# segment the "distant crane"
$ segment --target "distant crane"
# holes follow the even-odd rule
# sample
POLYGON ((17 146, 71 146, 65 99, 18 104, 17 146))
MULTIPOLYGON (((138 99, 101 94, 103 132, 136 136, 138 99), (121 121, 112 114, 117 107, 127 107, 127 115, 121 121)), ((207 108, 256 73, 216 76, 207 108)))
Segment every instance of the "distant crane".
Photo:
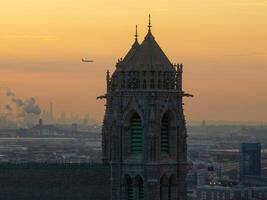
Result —
POLYGON ((95 62, 93 60, 89 60, 85 59, 82 58, 82 62, 95 62))

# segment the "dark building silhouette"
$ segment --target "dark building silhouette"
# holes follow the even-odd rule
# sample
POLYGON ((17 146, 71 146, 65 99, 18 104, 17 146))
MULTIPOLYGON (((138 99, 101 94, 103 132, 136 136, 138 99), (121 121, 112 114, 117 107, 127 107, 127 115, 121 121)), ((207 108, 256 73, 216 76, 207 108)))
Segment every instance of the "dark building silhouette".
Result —
POLYGON ((156 41, 151 31, 151 24, 149 18, 148 32, 141 44, 139 44, 136 31, 135 41, 127 54, 123 59, 119 59, 116 65, 116 70, 111 76, 108 71, 106 76, 107 84, 107 94, 103 97, 107 100, 103 129, 103 162, 111 165, 111 200, 140 200, 144 199, 149 200, 182 200, 186 199, 186 165, 187 161, 186 128, 183 110, 183 96, 191 96, 184 93, 182 89, 182 76, 183 64, 175 65, 171 63, 156 41))
POLYGON ((261 144, 259 143, 242 143, 240 147, 241 156, 240 161, 240 179, 243 180, 243 177, 246 176, 260 176, 261 174, 261 144))
POLYGON ((48 164, 26 163, 22 164, 0 163, 0 199, 3 200, 73 200, 110 200, 110 171, 109 166, 98 164, 91 165, 87 164, 72 164, 68 163, 62 164, 48 164))

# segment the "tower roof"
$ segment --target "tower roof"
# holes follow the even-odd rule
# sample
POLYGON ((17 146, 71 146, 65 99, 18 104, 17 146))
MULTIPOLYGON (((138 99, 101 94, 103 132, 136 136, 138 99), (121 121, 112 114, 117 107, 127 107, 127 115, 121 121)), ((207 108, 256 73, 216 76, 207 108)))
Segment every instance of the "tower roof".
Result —
POLYGON ((125 62, 122 64, 126 65, 125 69, 128 70, 153 70, 158 71, 156 70, 174 71, 173 66, 169 60, 156 41, 151 31, 151 27, 150 17, 149 19, 148 32, 143 42, 138 47, 134 44, 123 60, 125 62))

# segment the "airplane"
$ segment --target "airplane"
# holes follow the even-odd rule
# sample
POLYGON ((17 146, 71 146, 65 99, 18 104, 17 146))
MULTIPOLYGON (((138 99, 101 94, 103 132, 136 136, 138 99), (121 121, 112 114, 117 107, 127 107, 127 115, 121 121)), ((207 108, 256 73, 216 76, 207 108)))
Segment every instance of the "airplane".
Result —
POLYGON ((93 60, 89 60, 85 59, 82 58, 82 62, 95 62, 93 60))

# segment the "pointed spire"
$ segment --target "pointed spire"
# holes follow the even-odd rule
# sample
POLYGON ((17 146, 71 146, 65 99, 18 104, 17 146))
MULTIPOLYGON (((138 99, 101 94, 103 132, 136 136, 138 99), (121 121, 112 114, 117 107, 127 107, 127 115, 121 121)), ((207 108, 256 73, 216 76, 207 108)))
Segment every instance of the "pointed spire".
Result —
POLYGON ((138 38, 138 33, 137 26, 136 24, 135 38, 134 44, 131 46, 136 49, 139 47, 138 38))
POLYGON ((136 26, 135 39, 135 41, 138 41, 138 28, 136 24, 136 26))
POLYGON ((145 35, 145 39, 150 40, 152 41, 154 38, 153 34, 152 36, 151 27, 152 27, 151 22, 151 16, 149 13, 149 19, 148 28, 148 32, 146 36, 145 35))
POLYGON ((151 21, 151 15, 149 13, 149 20, 148 29, 149 27, 148 31, 151 32, 151 26, 152 28, 151 21))
POLYGON ((132 43, 132 48, 130 49, 122 61, 125 62, 129 61, 133 56, 133 54, 134 56, 136 52, 140 46, 139 42, 138 41, 138 31, 137 27, 138 28, 136 24, 135 36, 134 34, 135 38, 135 40, 133 44, 132 43))

